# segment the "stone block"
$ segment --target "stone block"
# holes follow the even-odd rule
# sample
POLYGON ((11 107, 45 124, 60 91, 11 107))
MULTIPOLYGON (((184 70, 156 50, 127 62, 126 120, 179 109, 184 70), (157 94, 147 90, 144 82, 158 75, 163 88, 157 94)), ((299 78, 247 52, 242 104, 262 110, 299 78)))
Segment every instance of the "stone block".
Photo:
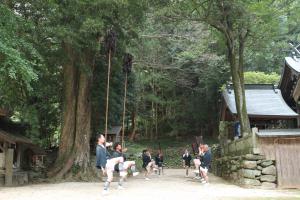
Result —
POLYGON ((260 165, 263 167, 265 167, 269 166, 273 164, 273 161, 271 160, 265 160, 263 161, 262 161, 260 165))
POLYGON ((260 176, 261 175, 261 171, 259 170, 244 169, 242 171, 242 176, 246 178, 250 178, 254 179, 256 176, 260 176))
POLYGON ((247 160, 251 160, 254 161, 265 159, 265 156, 261 155, 247 154, 243 157, 247 160))
POLYGON ((231 171, 237 171, 237 166, 236 165, 232 165, 231 167, 231 171))
POLYGON ((271 175, 276 175, 276 167, 273 165, 271 165, 267 167, 262 169, 262 174, 271 175))
POLYGON ((243 167, 247 169, 254 169, 258 166, 257 165, 256 161, 250 161, 246 160, 244 161, 243 162, 243 167))
POLYGON ((276 181, 276 176, 270 175, 262 175, 260 178, 261 181, 264 182, 271 182, 271 183, 276 181))
POLYGON ((260 186, 261 184, 260 180, 259 182, 258 180, 245 178, 242 182, 243 185, 250 186, 260 186))
POLYGON ((257 163, 257 164, 261 164, 262 160, 258 160, 257 163))
POLYGON ((263 168, 262 167, 258 165, 257 168, 258 170, 262 170, 263 168))

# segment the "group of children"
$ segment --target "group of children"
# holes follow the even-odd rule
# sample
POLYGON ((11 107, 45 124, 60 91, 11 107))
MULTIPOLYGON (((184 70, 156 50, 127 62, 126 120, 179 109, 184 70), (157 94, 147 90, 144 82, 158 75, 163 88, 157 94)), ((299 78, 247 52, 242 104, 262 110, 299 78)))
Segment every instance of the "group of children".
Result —
POLYGON ((153 160, 152 158, 149 150, 145 149, 147 150, 143 150, 142 157, 143 164, 142 166, 145 170, 145 180, 150 180, 149 178, 149 174, 150 174, 152 170, 159 174, 163 174, 163 156, 161 152, 158 152, 158 153, 153 160))
POLYGON ((128 174, 128 170, 130 169, 134 177, 135 176, 136 176, 140 173, 136 171, 135 161, 130 161, 126 160, 124 153, 127 150, 125 149, 122 150, 122 147, 120 143, 116 143, 114 146, 114 151, 112 156, 106 148, 112 145, 112 143, 105 143, 105 137, 101 134, 100 134, 97 139, 96 154, 96 166, 97 168, 102 170, 103 175, 107 175, 107 179, 104 184, 103 193, 103 194, 107 194, 109 190, 110 184, 112 182, 113 178, 113 172, 115 171, 119 172, 120 178, 118 184, 118 189, 123 189, 123 183, 128 174))
MULTIPOLYGON (((113 148, 114 150, 112 154, 107 150, 107 147, 112 146, 112 143, 106 143, 104 135, 100 134, 97 139, 96 156, 96 167, 102 171, 103 175, 107 175, 107 180, 105 181, 103 190, 103 194, 107 194, 109 190, 110 184, 113 179, 113 171, 118 172, 120 176, 118 184, 118 189, 123 189, 123 183, 128 175, 128 171, 130 170, 133 176, 137 176, 139 173, 136 169, 136 165, 135 161, 130 161, 126 159, 125 153, 128 149, 122 149, 122 145, 119 143, 114 144, 113 148)), ((199 152, 193 160, 195 167, 196 179, 201 179, 202 183, 208 183, 208 177, 207 175, 211 160, 211 154, 209 150, 208 145, 199 145, 199 152)), ((143 150, 142 157, 143 164, 142 166, 145 170, 145 180, 150 180, 149 177, 150 173, 153 171, 159 174, 163 174, 163 155, 160 150, 154 158, 152 158, 149 150, 143 150)), ((185 152, 182 156, 183 163, 186 170, 186 177, 188 177, 191 164, 192 157, 186 149, 185 152)))
MULTIPOLYGON (((120 177, 118 184, 118 189, 123 189, 123 183, 128 175, 128 171, 130 170, 133 176, 137 176, 140 173, 136 169, 136 165, 135 161, 130 161, 126 159, 125 153, 128 149, 122 149, 122 145, 119 143, 114 144, 113 149, 114 150, 112 154, 108 151, 108 147, 112 146, 112 143, 106 142, 103 134, 101 134, 97 137, 96 156, 96 167, 102 171, 103 175, 107 175, 107 180, 105 181, 103 190, 103 194, 108 194, 110 185, 113 179, 113 172, 118 172, 120 177)), ((142 157, 143 163, 143 167, 145 170, 145 179, 150 180, 149 175, 153 170, 159 174, 163 174, 163 157, 162 153, 158 153, 153 160, 150 153, 148 150, 144 150, 142 157)))
MULTIPOLYGON (((208 170, 210 166, 211 162, 211 153, 207 144, 201 144, 198 149, 198 153, 193 161, 195 168, 195 175, 196 173, 195 179, 200 179, 202 183, 207 184, 208 184, 208 170)), ((191 163, 192 157, 187 149, 186 149, 184 154, 182 156, 183 163, 184 167, 186 170, 186 177, 190 176, 189 175, 189 170, 191 166, 191 163)))

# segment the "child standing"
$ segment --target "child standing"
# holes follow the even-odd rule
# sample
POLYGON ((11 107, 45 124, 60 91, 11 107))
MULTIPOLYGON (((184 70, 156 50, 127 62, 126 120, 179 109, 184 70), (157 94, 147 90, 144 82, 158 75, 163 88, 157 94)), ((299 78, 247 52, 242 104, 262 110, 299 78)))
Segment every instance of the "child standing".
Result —
POLYGON ((158 152, 157 156, 155 158, 155 164, 158 168, 158 172, 160 176, 161 172, 163 176, 163 154, 160 152, 158 152))
POLYGON ((184 154, 182 155, 183 165, 186 170, 186 177, 190 176, 189 175, 189 169, 191 165, 191 161, 192 159, 191 155, 190 155, 188 150, 186 149, 184 154))
POLYGON ((154 167, 154 163, 152 161, 150 152, 146 149, 147 150, 143 150, 142 158, 143 164, 142 166, 145 170, 145 180, 150 180, 148 176, 149 176, 150 173, 152 168, 154 167))

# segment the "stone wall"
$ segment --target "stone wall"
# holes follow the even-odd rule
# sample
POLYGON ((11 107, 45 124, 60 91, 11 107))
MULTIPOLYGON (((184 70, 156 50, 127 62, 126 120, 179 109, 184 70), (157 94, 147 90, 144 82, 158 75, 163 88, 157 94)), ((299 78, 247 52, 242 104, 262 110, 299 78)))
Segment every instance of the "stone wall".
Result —
POLYGON ((247 154, 239 156, 224 156, 220 158, 215 159, 212 165, 212 169, 213 173, 217 175, 225 178, 239 185, 247 187, 256 187, 268 189, 272 189, 276 188, 277 184, 277 180, 275 162, 274 160, 266 160, 265 156, 257 154, 247 154))
POLYGON ((220 121, 219 128, 219 140, 221 148, 222 155, 242 155, 254 153, 255 154, 259 153, 259 149, 257 147, 257 138, 256 134, 258 130, 257 128, 252 128, 252 132, 248 134, 244 133, 243 137, 235 140, 233 138, 229 138, 228 127, 233 126, 232 122, 220 121))

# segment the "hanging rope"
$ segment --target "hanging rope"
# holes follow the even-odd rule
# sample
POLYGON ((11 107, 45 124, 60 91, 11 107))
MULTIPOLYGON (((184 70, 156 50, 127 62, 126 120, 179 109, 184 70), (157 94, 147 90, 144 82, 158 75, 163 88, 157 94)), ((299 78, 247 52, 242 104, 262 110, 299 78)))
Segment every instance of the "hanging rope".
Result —
POLYGON ((116 49, 116 33, 111 29, 110 28, 107 32, 105 39, 105 48, 108 55, 108 64, 107 81, 106 98, 106 102, 105 119, 105 139, 107 139, 108 121, 108 116, 109 98, 110 79, 111 65, 111 58, 113 55, 116 49))
POLYGON ((125 120, 126 108, 127 90, 128 78, 128 74, 131 72, 132 68, 132 64, 133 56, 131 54, 127 53, 126 53, 123 58, 123 72, 125 73, 124 88, 124 92, 123 109, 122 126, 122 140, 121 138, 122 143, 122 147, 125 148, 125 142, 124 138, 125 132, 125 120))

